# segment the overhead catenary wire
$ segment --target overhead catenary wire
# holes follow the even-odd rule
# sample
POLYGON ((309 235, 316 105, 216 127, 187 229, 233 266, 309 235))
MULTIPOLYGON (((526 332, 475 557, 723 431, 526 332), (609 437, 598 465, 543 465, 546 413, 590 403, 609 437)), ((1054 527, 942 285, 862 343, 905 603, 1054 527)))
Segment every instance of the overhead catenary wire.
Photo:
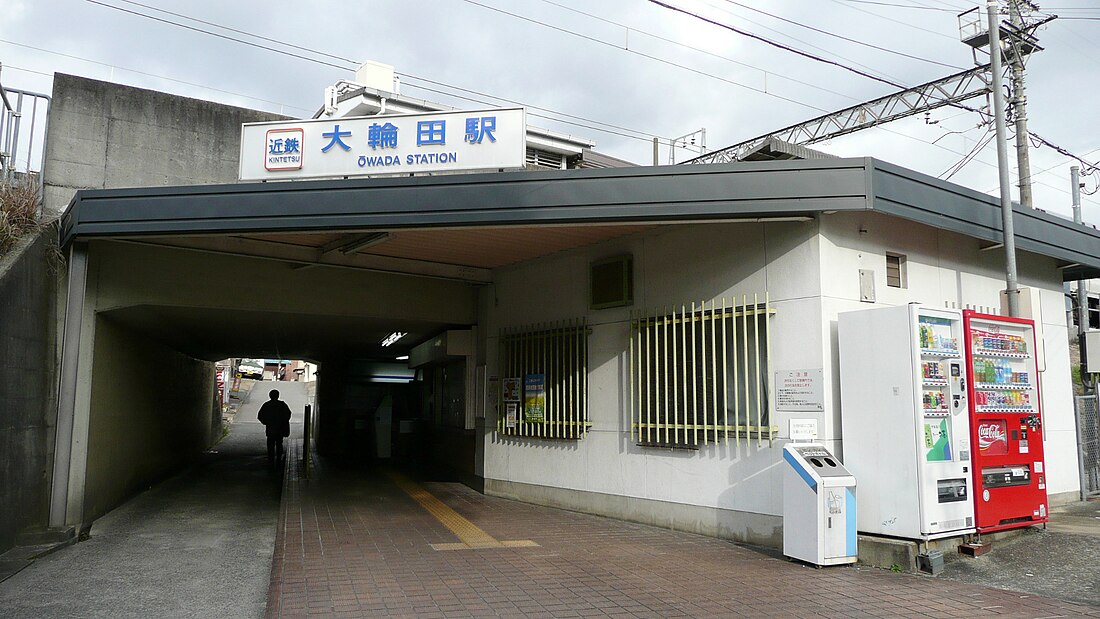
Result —
MULTIPOLYGON (((499 9, 470 0, 464 0, 466 2, 534 23, 540 24, 544 26, 598 43, 609 46, 660 62, 667 64, 713 79, 728 83, 757 92, 761 94, 782 100, 810 109, 822 112, 827 112, 828 110, 788 97, 774 93, 716 75, 701 71, 679 63, 673 63, 662 58, 657 57, 650 54, 644 54, 637 51, 624 48, 599 39, 578 33, 520 15, 499 9)), ((350 70, 350 67, 341 67, 332 63, 318 59, 287 51, 249 41, 242 40, 236 37, 213 32, 200 28, 177 23, 173 21, 149 15, 104 3, 98 0, 87 0, 90 2, 99 5, 135 15, 176 26, 220 38, 238 42, 269 51, 286 55, 304 60, 338 68, 345 70, 350 70)), ((932 144, 929 141, 913 136, 908 135, 887 129, 882 130, 927 144, 932 144)), ((900 88, 904 89, 905 87, 890 80, 870 76, 870 78, 890 85, 896 88, 900 88)), ((618 135, 615 131, 586 126, 584 127, 607 133, 618 135)), ((943 147, 937 144, 932 145, 947 152, 951 152, 955 154, 963 154, 949 148, 943 147)), ((574 124, 577 126, 583 126, 567 120, 557 119, 552 119, 567 124, 574 124)), ((602 122, 589 119, 591 122, 607 126, 607 123, 602 122)), ((869 14, 886 19, 890 19, 883 16, 868 12, 869 14)), ((986 162, 978 160, 985 165, 991 165, 986 162)), ((456 96, 452 92, 449 96, 456 96)), ((639 131, 640 136, 645 133, 639 131)), ((933 31, 928 31, 937 34, 941 34, 933 31)), ((327 55, 331 58, 335 55, 327 55)), ((270 41, 275 39, 266 38, 270 41)), ((323 51, 318 53, 325 54, 323 51)), ((1054 188, 1061 191, 1065 190, 1054 188)), ((449 84, 445 87, 451 87, 449 84)), ((840 1, 834 0, 835 3, 840 1)), ((829 62, 827 58, 825 62, 829 62)), ((642 138, 634 136, 638 139, 642 138)))
MULTIPOLYGON (((87 2, 152 20, 254 47, 311 62, 352 72, 355 67, 338 65, 327 61, 284 50, 235 37, 188 25, 96 0, 86 0, 87 2)), ((624 128, 609 124, 602 121, 570 115, 546 108, 517 102, 517 104, 539 109, 555 114, 583 119, 588 125, 577 125, 589 129, 619 135, 625 135, 617 131, 607 131, 591 125, 606 125, 620 130, 624 128)), ((178 13, 169 13, 176 16, 262 40, 278 42, 278 40, 237 29, 226 28, 208 21, 200 20, 178 13)), ((343 59, 342 57, 300 46, 292 46, 296 49, 343 60, 351 64, 359 65, 356 61, 343 59)), ((639 135, 626 137, 634 137, 638 139, 651 139, 658 136, 640 130, 626 129, 639 135), (649 136, 644 138, 639 136, 649 136)), ((540 117, 568 124, 574 124, 569 121, 545 116, 540 117)), ((145 6, 131 0, 115 0, 121 2, 127 2, 134 5, 145 6)), ((710 76, 719 79, 724 79, 719 76, 710 76)), ((670 143, 666 137, 664 143, 670 143)), ((446 87, 459 88, 450 85, 446 87)), ((724 80, 736 84, 731 80, 724 80)))
POLYGON ((662 7, 694 18, 766 44, 815 61, 834 66, 861 76, 899 88, 906 88, 891 80, 877 76, 833 60, 819 56, 767 38, 731 25, 726 24, 683 8, 669 4, 660 0, 647 0, 651 3, 662 7))
POLYGON ((744 4, 735 0, 723 0, 728 3, 772 18, 790 24, 821 34, 851 43, 895 55, 956 70, 964 70, 964 67, 941 62, 876 45, 848 37, 777 15, 749 5, 744 4))
POLYGON ((778 29, 769 26, 759 21, 754 20, 735 12, 722 0, 700 0, 708 6, 746 23, 752 24, 757 27, 771 32, 810 49, 816 50, 833 58, 845 61, 852 66, 859 67, 882 76, 897 80, 898 78, 887 73, 864 64, 852 58, 843 55, 778 29))
POLYGON ((538 0, 544 3, 599 21, 622 28, 629 33, 637 33, 653 39, 741 66, 762 72, 765 76, 792 82, 810 88, 845 98, 854 101, 859 100, 847 94, 789 76, 778 73, 771 72, 751 64, 697 47, 693 46, 632 26, 587 12, 550 0, 538 0))
MULTIPOLYGON (((807 58, 830 65, 837 66, 851 72, 873 80, 889 84, 901 90, 905 90, 909 87, 893 81, 864 72, 830 59, 826 59, 762 37, 727 24, 725 24, 679 7, 673 6, 659 0, 648 0, 649 2, 680 13, 691 16, 699 20, 769 44, 807 58)), ((1071 157, 1082 163, 1086 170, 1096 171, 1098 166, 1075 155, 1040 136, 1032 131, 1028 131, 1029 135, 1045 145, 1066 156, 1071 157)), ((951 106, 979 113, 979 110, 961 103, 953 103, 951 106)), ((1044 184, 1035 181, 1032 174, 1033 182, 1037 184, 1044 184)), ((939 145, 931 143, 934 147, 939 145)))
MULTIPOLYGON (((31 50, 120 70, 136 74, 204 89, 209 91, 232 95, 301 111, 312 112, 309 108, 298 107, 287 103, 259 97, 247 94, 218 88, 193 82, 95 60, 85 57, 56 51, 0 38, 0 44, 6 44, 31 50)), ((32 69, 15 67, 5 63, 4 67, 40 74, 52 78, 54 73, 38 71, 32 69)))
POLYGON ((948 180, 964 168, 980 153, 985 149, 996 135, 993 131, 987 131, 986 135, 977 140, 973 148, 961 159, 944 171, 937 177, 943 180, 948 180))

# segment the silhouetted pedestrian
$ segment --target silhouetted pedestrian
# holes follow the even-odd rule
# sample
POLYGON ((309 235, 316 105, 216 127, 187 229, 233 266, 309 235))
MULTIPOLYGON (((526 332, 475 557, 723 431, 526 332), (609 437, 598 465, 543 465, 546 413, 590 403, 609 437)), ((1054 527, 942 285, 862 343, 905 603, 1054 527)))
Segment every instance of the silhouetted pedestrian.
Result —
POLYGON ((291 411, 287 404, 279 399, 279 391, 274 389, 269 392, 270 399, 261 406, 258 415, 258 420, 265 425, 267 440, 267 451, 269 462, 273 463, 278 459, 283 459, 284 453, 283 438, 290 435, 290 425, 291 411))

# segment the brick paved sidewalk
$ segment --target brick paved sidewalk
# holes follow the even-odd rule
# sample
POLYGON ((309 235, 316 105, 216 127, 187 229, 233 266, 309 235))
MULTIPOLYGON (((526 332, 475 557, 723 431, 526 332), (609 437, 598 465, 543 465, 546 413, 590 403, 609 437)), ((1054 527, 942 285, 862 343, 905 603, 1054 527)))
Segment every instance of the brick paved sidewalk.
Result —
MULTIPOLYGON (((868 568, 839 567, 816 569, 788 561, 776 554, 715 539, 480 495, 460 484, 396 482, 381 470, 345 471, 320 459, 311 479, 303 479, 294 466, 288 466, 268 600, 267 617, 485 617, 489 616, 562 617, 1013 617, 1100 616, 1100 608, 1002 590, 868 568)), ((292 442, 289 457, 298 457, 301 442, 292 442)))

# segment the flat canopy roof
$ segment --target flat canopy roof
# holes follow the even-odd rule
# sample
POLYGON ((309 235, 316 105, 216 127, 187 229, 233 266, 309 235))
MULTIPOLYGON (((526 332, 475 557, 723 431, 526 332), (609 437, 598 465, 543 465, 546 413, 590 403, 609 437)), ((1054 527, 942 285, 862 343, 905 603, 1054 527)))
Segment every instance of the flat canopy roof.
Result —
MULTIPOLYGON (((169 244, 216 251, 260 252, 277 235, 284 251, 277 257, 307 263, 337 264, 373 244, 366 268, 401 268, 413 263, 432 265, 427 274, 487 281, 488 269, 570 247, 595 242, 661 223, 678 223, 812 217, 826 212, 871 210, 996 243, 1002 242, 1000 203, 991 196, 872 158, 746 162, 706 165, 539 171, 452 175, 91 190, 78 191, 62 220, 62 243, 97 238, 175 237, 169 244), (448 229, 447 248, 431 230, 448 229)), ((1015 206, 1016 248, 1061 260, 1065 281, 1100 276, 1100 231, 1045 212, 1015 206)))

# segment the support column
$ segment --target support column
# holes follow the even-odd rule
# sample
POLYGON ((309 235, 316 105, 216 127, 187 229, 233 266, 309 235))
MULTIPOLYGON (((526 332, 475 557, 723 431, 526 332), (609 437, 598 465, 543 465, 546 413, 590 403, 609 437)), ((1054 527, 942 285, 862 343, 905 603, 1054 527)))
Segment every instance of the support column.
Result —
MULTIPOLYGON (((62 527, 68 524, 77 524, 68 514, 79 514, 79 506, 69 506, 73 498, 70 488, 73 478, 74 449, 81 345, 84 317, 84 303, 87 290, 88 252, 86 243, 73 243, 69 250, 66 306, 62 338, 61 363, 55 430, 54 457, 49 520, 49 527, 62 527)), ((79 474, 83 477, 84 467, 81 463, 79 474)), ((82 490, 83 479, 79 483, 82 490)))

